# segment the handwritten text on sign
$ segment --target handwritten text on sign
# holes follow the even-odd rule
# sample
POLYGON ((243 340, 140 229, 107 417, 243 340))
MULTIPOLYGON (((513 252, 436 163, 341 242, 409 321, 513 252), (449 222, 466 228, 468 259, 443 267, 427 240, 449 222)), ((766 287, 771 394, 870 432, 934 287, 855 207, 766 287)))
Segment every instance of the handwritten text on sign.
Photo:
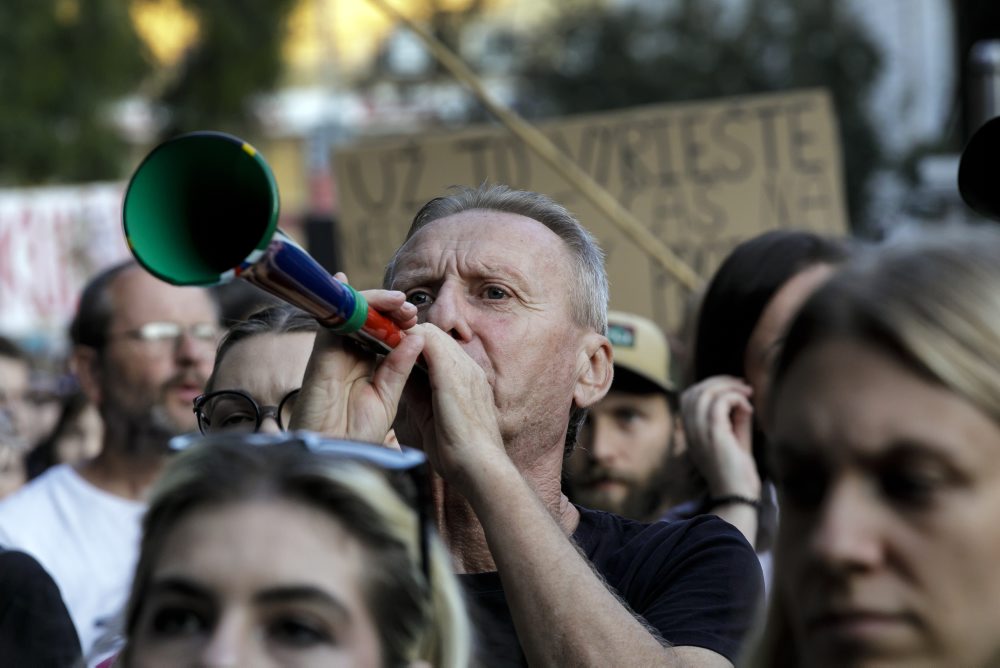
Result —
MULTIPOLYGON (((823 91, 811 90, 786 94, 731 98, 711 102, 662 105, 605 114, 573 117, 540 125, 540 130, 703 277, 707 278, 736 243, 770 228, 796 228, 841 235, 847 230, 837 133, 829 96, 823 91)), ((335 163, 341 202, 342 256, 353 285, 364 288, 379 284, 385 262, 402 240, 413 215, 423 203, 454 185, 474 185, 487 181, 545 193, 568 207, 594 233, 607 253, 613 308, 647 314, 668 329, 678 326, 687 292, 523 144, 502 128, 492 127, 373 143, 339 151, 335 163)))

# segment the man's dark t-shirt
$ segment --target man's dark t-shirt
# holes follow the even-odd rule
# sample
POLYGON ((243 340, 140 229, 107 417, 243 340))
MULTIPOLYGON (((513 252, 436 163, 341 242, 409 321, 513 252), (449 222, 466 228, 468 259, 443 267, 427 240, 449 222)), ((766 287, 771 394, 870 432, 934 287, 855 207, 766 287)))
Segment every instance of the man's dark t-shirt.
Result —
MULTIPOLYGON (((715 516, 701 516, 688 520, 645 524, 600 511, 580 508, 580 523, 572 537, 609 585, 671 645, 704 647, 734 661, 761 602, 763 587, 761 568, 753 549, 738 530, 715 516)), ((527 666, 509 611, 498 572, 459 576, 469 598, 472 617, 478 636, 477 657, 487 666, 527 666)), ((628 657, 622 657, 623 666, 628 664, 628 657)))

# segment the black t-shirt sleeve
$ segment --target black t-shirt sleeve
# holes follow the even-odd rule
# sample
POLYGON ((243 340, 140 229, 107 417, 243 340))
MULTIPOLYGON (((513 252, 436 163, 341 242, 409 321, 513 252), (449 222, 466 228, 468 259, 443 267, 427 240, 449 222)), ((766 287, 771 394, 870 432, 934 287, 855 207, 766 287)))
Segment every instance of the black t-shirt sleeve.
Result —
POLYGON ((591 559, 622 598, 672 645, 702 647, 716 652, 735 662, 743 641, 761 606, 763 591, 762 570, 753 549, 738 530, 715 516, 702 516, 689 520, 642 525, 601 513, 598 520, 601 536, 588 552, 591 559), (618 531, 621 543, 617 544, 608 538, 618 531))
POLYGON ((661 571, 662 576, 649 583, 650 592, 660 589, 658 596, 650 596, 638 612, 674 646, 692 645, 712 650, 735 662, 744 639, 760 607, 763 588, 761 568, 755 553, 742 535, 720 520, 696 524, 688 529, 686 539, 661 571))

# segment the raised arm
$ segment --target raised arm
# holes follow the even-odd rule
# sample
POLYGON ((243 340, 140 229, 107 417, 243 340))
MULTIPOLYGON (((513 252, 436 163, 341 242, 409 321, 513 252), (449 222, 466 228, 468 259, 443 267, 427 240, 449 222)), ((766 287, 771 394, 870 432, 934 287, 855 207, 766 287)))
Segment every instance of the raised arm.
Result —
POLYGON ((534 489, 506 454, 497 425, 492 395, 484 373, 449 336, 432 326, 420 325, 431 385, 435 443, 428 453, 442 477, 465 496, 482 525, 487 545, 498 570, 521 644, 530 664, 542 666, 672 665, 699 666, 727 666, 732 664, 720 654, 698 647, 667 647, 610 591, 569 537, 578 519, 576 509, 564 500, 558 509, 549 508, 541 499, 551 491, 534 489))
POLYGON ((728 376, 714 376, 686 389, 681 398, 682 416, 690 457, 708 484, 709 495, 713 500, 710 512, 729 522, 739 529, 751 544, 755 544, 759 520, 758 507, 752 504, 760 502, 761 482, 752 451, 752 432, 753 410, 750 400, 752 388, 740 379, 728 376))
MULTIPOLYGON (((349 339, 322 329, 317 336, 290 425, 291 429, 305 429, 338 437, 378 443, 387 441, 403 387, 423 347, 423 338, 419 335, 406 335, 398 346, 378 364, 374 356, 349 339)), ((407 302, 402 292, 385 290, 368 290, 363 293, 370 304, 409 332, 416 321, 416 308, 407 302)), ((346 281, 344 274, 336 274, 339 280, 346 281)))

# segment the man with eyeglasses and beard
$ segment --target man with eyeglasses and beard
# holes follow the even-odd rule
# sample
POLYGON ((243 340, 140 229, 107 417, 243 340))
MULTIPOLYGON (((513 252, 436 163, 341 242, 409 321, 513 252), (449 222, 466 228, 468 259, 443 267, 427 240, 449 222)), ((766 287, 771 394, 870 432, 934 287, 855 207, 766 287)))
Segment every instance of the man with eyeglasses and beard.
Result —
POLYGON ((125 602, 135 562, 146 492, 162 468, 170 437, 197 429, 191 403, 202 390, 212 367, 219 334, 219 310, 210 293, 202 288, 181 288, 164 283, 131 261, 113 266, 92 279, 84 289, 69 333, 72 341, 71 364, 83 390, 99 410, 105 427, 102 450, 97 457, 76 467, 56 466, 0 504, 0 546, 22 550, 34 556, 56 581, 76 627, 85 657, 125 602))

